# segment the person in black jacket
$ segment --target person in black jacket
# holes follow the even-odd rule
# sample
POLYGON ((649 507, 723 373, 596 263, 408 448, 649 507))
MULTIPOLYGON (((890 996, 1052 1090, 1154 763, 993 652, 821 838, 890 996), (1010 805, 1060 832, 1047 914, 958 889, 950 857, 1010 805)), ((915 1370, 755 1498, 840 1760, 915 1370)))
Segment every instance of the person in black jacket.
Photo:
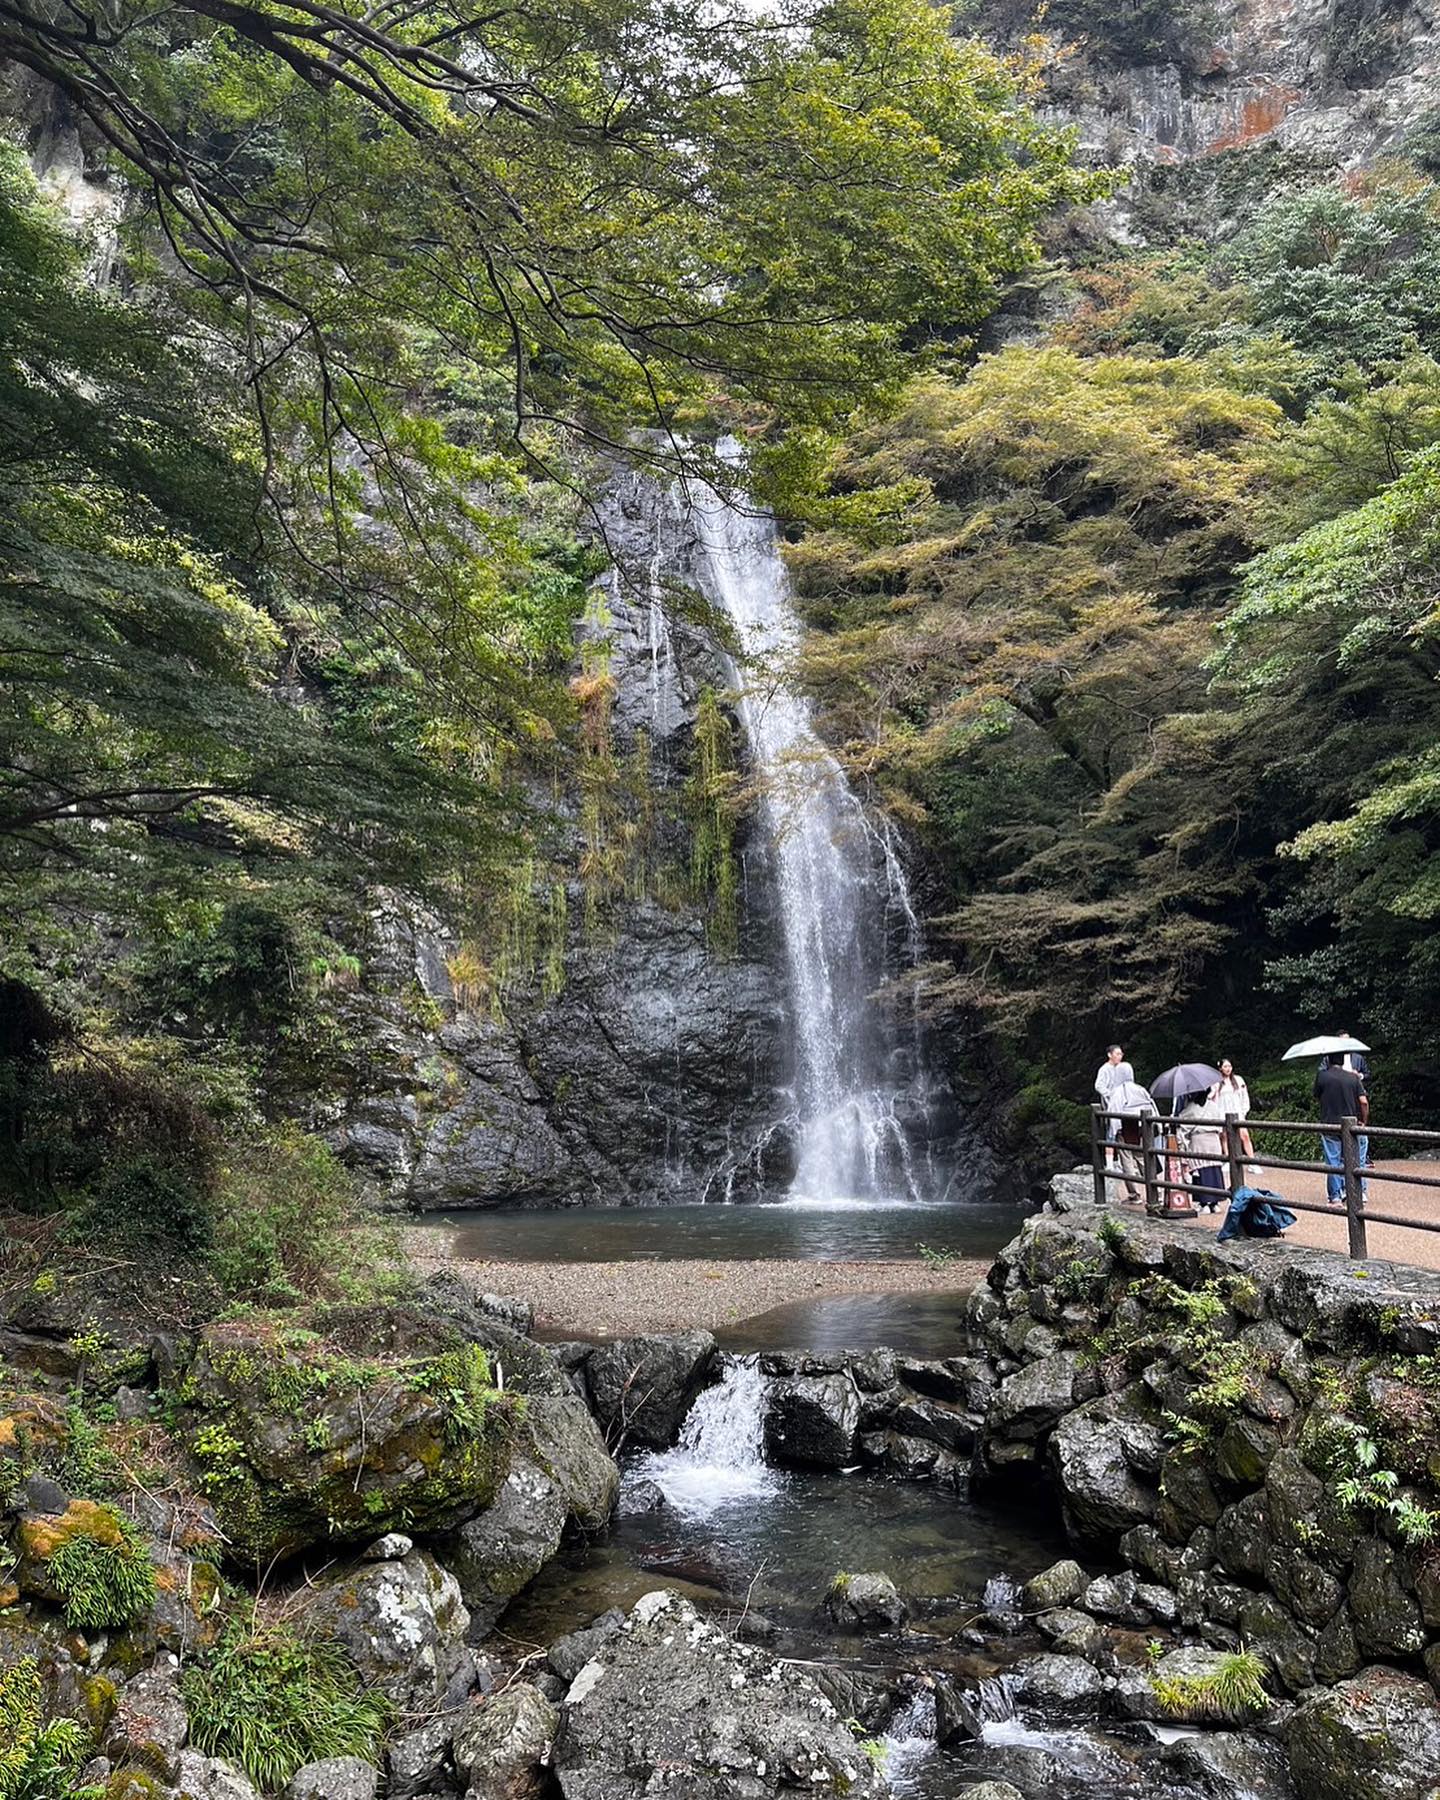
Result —
MULTIPOLYGON (((1319 1104, 1319 1117, 1322 1125, 1338 1126, 1346 1117, 1353 1117, 1363 1124, 1368 1120, 1368 1098, 1363 1077, 1353 1070, 1346 1068, 1344 1055, 1332 1054, 1324 1058, 1315 1078, 1314 1095, 1319 1104)), ((1342 1173, 1343 1165, 1342 1141, 1339 1135, 1322 1134, 1320 1141, 1324 1158, 1332 1171, 1327 1177, 1327 1194, 1331 1206, 1344 1205, 1345 1187, 1342 1173)), ((1364 1154, 1358 1146, 1366 1140, 1357 1139, 1357 1156, 1363 1164, 1364 1154)), ((1362 1177, 1361 1192, 1362 1202, 1366 1196, 1366 1185, 1362 1177)))

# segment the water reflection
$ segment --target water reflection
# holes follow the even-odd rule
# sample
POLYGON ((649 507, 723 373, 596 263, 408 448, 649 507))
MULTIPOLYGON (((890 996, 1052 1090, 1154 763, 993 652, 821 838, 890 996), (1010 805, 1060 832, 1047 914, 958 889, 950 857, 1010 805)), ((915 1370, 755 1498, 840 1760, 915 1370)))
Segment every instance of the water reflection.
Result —
POLYGON ((656 1259, 858 1261, 915 1258, 920 1244, 959 1258, 989 1261, 1015 1234, 1025 1211, 1012 1205, 907 1202, 894 1205, 834 1206, 810 1203, 624 1208, 515 1209, 420 1214, 417 1226, 444 1234, 446 1252, 466 1260, 607 1262, 656 1259))
POLYGON ((789 1303, 759 1315, 717 1328, 716 1335, 721 1347, 733 1352, 780 1350, 811 1351, 862 1351, 884 1347, 906 1356, 940 1358, 962 1353, 966 1349, 964 1296, 952 1293, 933 1293, 835 1296, 789 1303))

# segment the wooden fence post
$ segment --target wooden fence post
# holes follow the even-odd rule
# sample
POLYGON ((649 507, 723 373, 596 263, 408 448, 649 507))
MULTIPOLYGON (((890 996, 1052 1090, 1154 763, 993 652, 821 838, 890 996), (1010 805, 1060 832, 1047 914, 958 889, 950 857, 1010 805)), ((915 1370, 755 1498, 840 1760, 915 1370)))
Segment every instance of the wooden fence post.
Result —
POLYGON ((1092 1167, 1094 1182, 1094 1196, 1097 1205, 1103 1206, 1107 1203, 1105 1122, 1102 1118, 1103 1106, 1097 1102, 1092 1105, 1092 1167))
POLYGON ((1144 1203, 1147 1216, 1158 1216, 1162 1210, 1157 1180, 1159 1157, 1159 1121, 1151 1115, 1142 1114, 1141 1130, 1142 1136, 1142 1167, 1144 1187, 1144 1203))
POLYGON ((1229 1170, 1230 1190, 1232 1200, 1239 1188, 1245 1185, 1244 1166, 1239 1119, 1236 1114, 1229 1113, 1225 1114, 1224 1131, 1229 1170))
POLYGON ((1359 1130, 1359 1120, 1352 1115, 1341 1119, 1340 1130, 1350 1257, 1357 1259, 1366 1258, 1368 1254, 1362 1178, 1358 1161, 1356 1138, 1359 1130))

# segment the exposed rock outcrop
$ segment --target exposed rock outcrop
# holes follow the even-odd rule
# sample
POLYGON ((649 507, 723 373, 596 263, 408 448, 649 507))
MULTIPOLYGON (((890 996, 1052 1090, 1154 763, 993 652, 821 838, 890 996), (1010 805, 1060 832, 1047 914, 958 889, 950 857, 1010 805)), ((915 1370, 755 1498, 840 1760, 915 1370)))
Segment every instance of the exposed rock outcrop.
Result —
POLYGON ((664 1450, 674 1444, 694 1398, 716 1370, 717 1342, 707 1330, 626 1338, 597 1348, 584 1360, 584 1377, 592 1408, 611 1444, 664 1450))
POLYGON ((676 1594, 658 1590, 637 1602, 625 1626, 576 1676, 563 1701, 553 1763, 565 1800, 640 1800, 654 1792, 657 1771, 694 1800, 759 1800, 794 1791, 844 1793, 857 1800, 884 1795, 888 1787, 830 1703, 804 1673, 747 1644, 736 1643, 676 1594))

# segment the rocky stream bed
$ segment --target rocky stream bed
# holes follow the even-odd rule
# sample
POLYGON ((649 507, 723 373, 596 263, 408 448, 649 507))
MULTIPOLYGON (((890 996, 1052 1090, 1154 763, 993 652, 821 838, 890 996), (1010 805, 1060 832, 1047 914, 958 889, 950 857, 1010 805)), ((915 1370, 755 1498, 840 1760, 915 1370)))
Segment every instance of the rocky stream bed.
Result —
POLYGON ((1195 1800, 1431 1800, 1440 1790, 1440 1589, 1426 1524, 1434 1514, 1440 1286, 1423 1274, 1300 1251, 1203 1245, 1176 1228, 1106 1215, 1061 1180, 1054 1212, 1029 1220, 970 1301, 966 1353, 933 1359, 883 1350, 727 1355, 705 1329, 603 1342, 537 1343, 525 1304, 477 1294, 452 1272, 433 1274, 406 1300, 233 1317, 187 1332, 92 1315, 62 1284, 40 1284, 9 1302, 1 1326, 0 1756, 0 1796, 95 1793, 107 1800, 380 1800, 626 1800, 672 1792, 720 1800, 798 1793, 1081 1800, 1162 1794, 1195 1800), (253 1725, 299 1703, 289 1755, 262 1762, 253 1725), (346 1754, 311 1755, 324 1708, 349 1724, 346 1754), (69 1775, 22 1787, 46 1756, 69 1775))

